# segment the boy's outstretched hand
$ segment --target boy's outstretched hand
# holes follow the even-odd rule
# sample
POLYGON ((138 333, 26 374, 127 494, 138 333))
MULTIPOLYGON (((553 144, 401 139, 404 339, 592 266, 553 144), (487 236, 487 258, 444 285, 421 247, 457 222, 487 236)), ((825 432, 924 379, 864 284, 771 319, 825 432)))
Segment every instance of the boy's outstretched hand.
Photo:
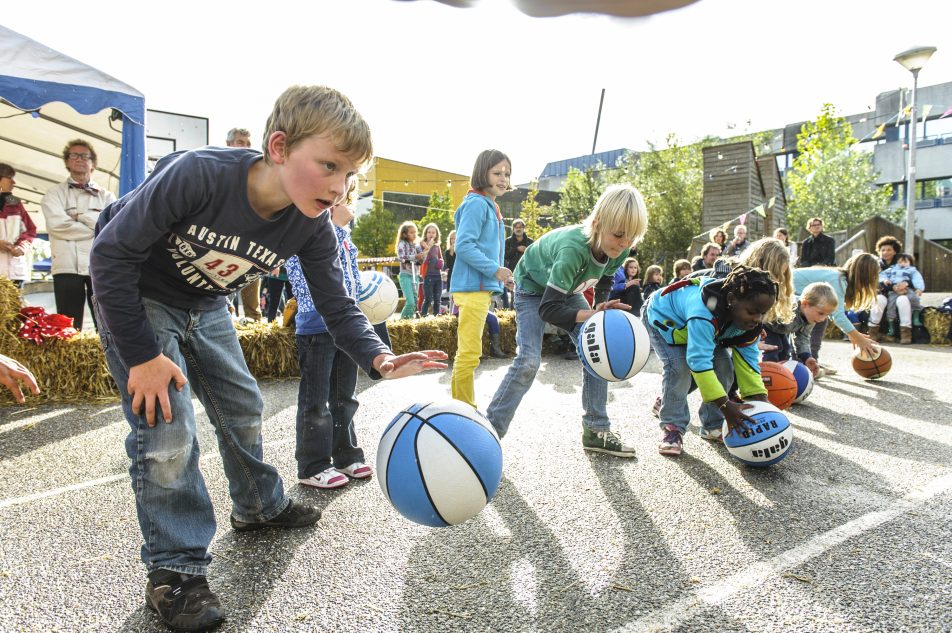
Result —
POLYGON ((21 389, 21 383, 29 388, 33 394, 39 394, 40 390, 35 378, 30 370, 16 360, 0 354, 0 384, 4 385, 10 392, 18 403, 24 403, 25 399, 21 389))
POLYGON ((434 350, 426 350, 396 356, 389 354, 380 354, 373 360, 373 366, 381 375, 385 379, 395 379, 417 374, 428 369, 445 369, 448 365, 444 361, 448 359, 448 355, 444 351, 434 350))
POLYGON ((174 381, 175 387, 180 392, 188 382, 180 367, 165 355, 161 354, 151 360, 132 367, 129 371, 127 390, 132 398, 131 410, 136 415, 142 415, 143 404, 148 426, 154 427, 156 422, 156 410, 155 403, 158 398, 163 419, 168 423, 172 423, 172 414, 168 388, 170 382, 174 381))

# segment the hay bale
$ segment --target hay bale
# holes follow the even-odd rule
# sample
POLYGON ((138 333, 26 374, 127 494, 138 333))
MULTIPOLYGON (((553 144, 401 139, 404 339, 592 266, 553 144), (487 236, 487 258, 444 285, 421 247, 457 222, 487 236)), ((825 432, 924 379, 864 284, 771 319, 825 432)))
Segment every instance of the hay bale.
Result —
POLYGON ((930 344, 935 345, 950 345, 952 343, 949 339, 950 326, 952 326, 952 314, 940 312, 935 307, 928 307, 922 310, 922 318, 923 324, 930 336, 930 344))
POLYGON ((245 325, 236 325, 239 343, 250 371, 257 379, 295 377, 300 375, 294 328, 281 327, 277 322, 267 323, 258 322, 245 325))
MULTIPOLYGON (((118 400, 119 394, 116 385, 108 371, 98 335, 81 333, 69 339, 47 339, 40 345, 18 338, 18 348, 10 351, 8 355, 15 358, 32 371, 41 389, 40 396, 27 395, 27 402, 31 404, 38 402, 101 402, 118 400)), ((2 389, 0 393, 0 403, 7 404, 15 402, 6 390, 2 389)))
POLYGON ((21 323, 17 316, 22 305, 22 299, 20 291, 10 280, 4 277, 0 277, 0 354, 15 356, 21 341, 16 335, 21 323))

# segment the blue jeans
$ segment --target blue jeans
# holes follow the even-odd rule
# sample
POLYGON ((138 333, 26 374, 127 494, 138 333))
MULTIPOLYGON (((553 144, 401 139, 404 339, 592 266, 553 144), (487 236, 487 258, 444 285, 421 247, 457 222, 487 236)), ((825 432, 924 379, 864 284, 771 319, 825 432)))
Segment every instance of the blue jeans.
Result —
POLYGON ((421 312, 422 317, 426 315, 432 303, 434 317, 439 315, 442 292, 442 279, 438 276, 426 276, 423 283, 424 289, 424 297, 421 312))
POLYGON ((169 425, 159 418, 153 428, 148 426, 144 415, 133 415, 127 385, 130 371, 120 359, 104 320, 99 316, 101 340, 109 369, 120 391, 123 411, 131 430, 124 445, 131 462, 129 469, 143 541, 141 556, 149 571, 161 568, 183 573, 204 575, 211 558, 207 549, 217 529, 212 505, 199 465, 199 447, 191 398, 193 390, 214 427, 233 505, 232 514, 243 522, 267 521, 281 513, 289 503, 276 469, 262 461, 261 419, 263 403, 255 378, 250 374, 226 308, 204 311, 176 308, 143 298, 146 314, 164 354, 181 368, 189 380, 180 393, 171 383, 168 390, 173 419, 169 425))
POLYGON ((296 457, 298 465, 298 479, 306 479, 322 472, 333 465, 339 468, 346 467, 358 461, 364 461, 363 451, 358 447, 353 422, 359 404, 355 397, 357 378, 357 366, 351 358, 337 348, 332 337, 327 333, 296 336, 301 379, 299 388, 296 424, 296 457))
MULTIPOLYGON (((674 425, 684 434, 690 421, 690 411, 687 400, 694 379, 686 361, 687 345, 669 345, 658 331, 649 323, 647 306, 642 311, 642 320, 648 332, 652 347, 662 364, 662 404, 659 416, 661 428, 668 424, 674 425)), ((714 372, 725 391, 729 391, 733 382, 733 365, 730 348, 715 346, 713 361, 714 372)), ((718 407, 710 403, 702 403, 699 409, 699 418, 704 429, 720 429, 724 418, 718 407)))
MULTIPOLYGON (((545 323, 538 314, 542 296, 528 293, 516 288, 514 302, 516 314, 516 335, 517 355, 496 392, 487 410, 487 416, 500 437, 504 436, 522 399, 531 386, 540 366, 545 323)), ((610 429, 610 422, 607 413, 608 386, 606 381, 590 374, 579 364, 579 368, 583 376, 582 403, 584 413, 582 421, 583 426, 594 431, 606 431, 610 429)), ((567 300, 570 306, 579 310, 591 309, 582 295, 573 295, 567 300)), ((576 324, 572 335, 577 337, 581 324, 576 324)))

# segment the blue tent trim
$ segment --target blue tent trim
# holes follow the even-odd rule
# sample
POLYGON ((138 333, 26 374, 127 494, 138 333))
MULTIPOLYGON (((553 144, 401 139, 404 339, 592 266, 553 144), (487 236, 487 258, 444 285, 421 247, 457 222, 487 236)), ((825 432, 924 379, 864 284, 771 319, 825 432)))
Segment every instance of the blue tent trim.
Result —
POLYGON ((119 92, 84 86, 0 75, 0 92, 9 103, 23 110, 37 110, 47 103, 56 102, 65 103, 81 114, 89 115, 98 113, 107 108, 119 110, 123 114, 122 147, 120 166, 119 193, 120 197, 136 188, 145 178, 145 107, 144 98, 119 92))

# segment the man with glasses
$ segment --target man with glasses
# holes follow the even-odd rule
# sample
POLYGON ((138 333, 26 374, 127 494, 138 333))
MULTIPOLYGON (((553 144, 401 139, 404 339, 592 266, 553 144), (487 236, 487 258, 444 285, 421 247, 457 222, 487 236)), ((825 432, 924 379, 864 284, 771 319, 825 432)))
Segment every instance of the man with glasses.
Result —
POLYGON ((815 216, 808 221, 807 228, 811 235, 803 241, 798 267, 827 266, 835 266, 835 240, 823 233, 823 220, 815 216))
POLYGON ((94 231, 100 211, 116 200, 116 195, 92 180, 97 161, 96 153, 91 144, 83 139, 75 139, 66 144, 62 154, 65 166, 69 176, 66 181, 50 188, 43 197, 41 206, 50 240, 55 301, 57 312, 72 317, 76 330, 82 330, 84 318, 84 303, 89 305, 92 314, 92 286, 89 271, 89 256, 94 236, 94 231))

